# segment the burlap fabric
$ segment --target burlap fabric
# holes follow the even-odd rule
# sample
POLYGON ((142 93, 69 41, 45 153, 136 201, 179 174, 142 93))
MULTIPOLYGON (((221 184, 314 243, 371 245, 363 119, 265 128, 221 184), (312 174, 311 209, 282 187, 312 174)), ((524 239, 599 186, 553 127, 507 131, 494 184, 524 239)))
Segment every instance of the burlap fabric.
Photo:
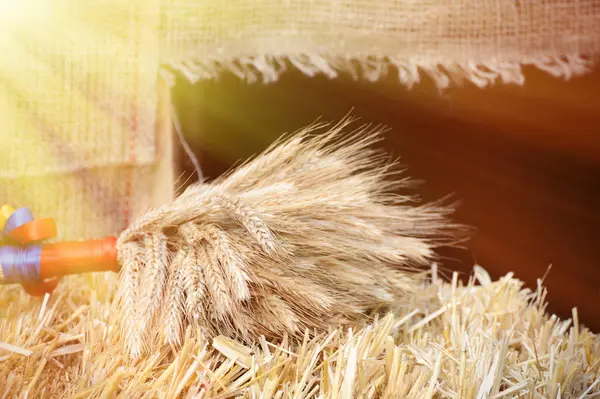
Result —
POLYGON ((0 119, 2 123, 2 152, 0 156, 0 199, 16 206, 29 205, 36 214, 56 217, 62 237, 70 239, 119 233, 135 215, 165 197, 158 184, 160 153, 156 128, 158 75, 172 81, 172 70, 180 71, 192 81, 215 78, 225 69, 251 82, 273 82, 287 68, 298 68, 307 75, 324 74, 333 78, 344 73, 363 79, 375 80, 388 73, 397 74, 401 83, 411 87, 427 74, 441 88, 467 80, 481 86, 496 82, 523 83, 522 65, 533 65, 561 78, 586 72, 600 50, 600 0, 507 0, 453 1, 375 0, 330 1, 324 0, 222 0, 218 1, 152 0, 119 1, 115 0, 59 0, 49 1, 29 0, 19 16, 4 18, 0 28, 0 119))

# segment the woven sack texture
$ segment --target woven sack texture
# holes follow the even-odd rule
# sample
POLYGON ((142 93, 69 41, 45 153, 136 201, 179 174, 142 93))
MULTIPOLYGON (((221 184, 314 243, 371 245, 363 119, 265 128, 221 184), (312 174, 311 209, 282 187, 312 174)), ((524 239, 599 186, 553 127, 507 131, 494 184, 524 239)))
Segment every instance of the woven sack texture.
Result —
POLYGON ((466 81, 482 86, 498 82, 523 84, 522 65, 533 65, 564 79, 588 71, 600 49, 600 2, 596 0, 543 0, 533 1, 509 0, 452 1, 376 0, 331 1, 319 0, 230 0, 208 1, 178 0, 92 0, 84 2, 72 0, 18 2, 0 18, 0 45, 5 56, 0 57, 0 119, 2 123, 2 153, 0 157, 0 197, 16 206, 30 206, 36 214, 56 217, 62 238, 78 238, 119 233, 134 216, 156 202, 149 193, 156 192, 159 157, 156 128, 159 75, 173 83, 173 71, 181 72, 192 81, 216 78, 226 70, 250 82, 274 82, 287 68, 297 68, 310 76, 322 73, 332 78, 343 74, 374 81, 389 73, 396 74, 403 85, 412 86, 429 75, 440 89, 466 81))

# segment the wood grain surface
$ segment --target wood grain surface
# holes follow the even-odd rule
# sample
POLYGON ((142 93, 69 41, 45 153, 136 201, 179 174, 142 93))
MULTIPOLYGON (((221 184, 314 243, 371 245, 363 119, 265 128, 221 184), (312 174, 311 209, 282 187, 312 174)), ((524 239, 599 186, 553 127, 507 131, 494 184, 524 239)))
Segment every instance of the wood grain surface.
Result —
MULTIPOLYGON (((461 202, 455 219, 476 229, 466 248, 443 252, 445 269, 460 271, 466 278, 476 262, 486 268, 495 279, 511 271, 531 288, 551 268, 544 282, 549 290, 550 310, 565 318, 570 317, 572 308, 577 306, 581 322, 600 332, 600 127, 600 70, 565 82, 534 70, 526 70, 527 82, 523 87, 502 85, 482 90, 468 84, 439 93, 427 79, 410 91, 399 85, 394 75, 379 83, 358 82, 348 79, 308 78, 291 71, 277 83, 248 85, 229 75, 223 76, 219 81, 190 85, 182 81, 177 86, 174 97, 187 140, 194 149, 208 178, 214 178, 241 160, 263 149, 281 133, 296 130, 317 119, 332 120, 341 118, 349 112, 367 122, 386 125, 389 129, 383 145, 407 167, 410 175, 423 181, 418 192, 424 199, 436 199, 449 194, 461 202)), ((183 181, 191 174, 191 164, 182 157, 183 181)))

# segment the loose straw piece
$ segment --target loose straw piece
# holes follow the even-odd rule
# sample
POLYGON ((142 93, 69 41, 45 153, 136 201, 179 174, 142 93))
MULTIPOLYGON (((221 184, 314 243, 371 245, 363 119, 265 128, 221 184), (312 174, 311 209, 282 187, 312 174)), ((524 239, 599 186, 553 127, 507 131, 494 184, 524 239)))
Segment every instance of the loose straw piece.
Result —
MULTIPOLYGON (((408 329, 408 332, 411 333, 417 330, 427 324, 447 311, 455 304, 446 304, 446 305, 434 312, 418 322, 408 329)), ((460 302, 456 302, 456 306, 460 304, 460 302)))
POLYGON ((50 353, 50 357, 55 357, 67 355, 81 352, 85 349, 85 345, 81 343, 77 344, 67 345, 59 348, 50 353))
POLYGON ((230 359, 239 364, 245 368, 250 368, 252 360, 251 356, 252 350, 226 337, 222 336, 217 336, 213 341, 212 346, 217 350, 230 359))
POLYGON ((2 349, 15 353, 25 356, 30 356, 33 352, 30 350, 22 348, 21 347, 10 344, 4 342, 0 342, 0 349, 2 349))

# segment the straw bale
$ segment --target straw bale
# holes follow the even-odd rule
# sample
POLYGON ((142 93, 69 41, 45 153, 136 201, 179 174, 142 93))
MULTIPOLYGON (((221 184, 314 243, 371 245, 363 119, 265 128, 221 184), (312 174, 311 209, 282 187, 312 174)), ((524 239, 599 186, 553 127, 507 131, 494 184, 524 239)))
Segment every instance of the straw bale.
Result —
POLYGON ((117 282, 115 275, 71 277, 52 298, 33 300, 15 286, 0 290, 0 397, 58 397, 81 398, 220 397, 304 397, 509 398, 590 398, 600 395, 600 337, 578 323, 576 309, 571 320, 562 320, 546 313, 546 292, 540 280, 536 290, 528 289, 511 273, 493 282, 482 267, 476 266, 472 278, 463 285, 454 273, 451 283, 438 278, 429 279, 411 299, 411 309, 397 315, 388 314, 359 329, 333 329, 327 334, 306 340, 295 349, 285 339, 271 342, 259 336, 255 345, 246 346, 221 336, 210 339, 188 329, 181 348, 174 352, 169 346, 134 361, 127 360, 122 350, 120 330, 113 326, 121 311, 114 300, 117 282))

